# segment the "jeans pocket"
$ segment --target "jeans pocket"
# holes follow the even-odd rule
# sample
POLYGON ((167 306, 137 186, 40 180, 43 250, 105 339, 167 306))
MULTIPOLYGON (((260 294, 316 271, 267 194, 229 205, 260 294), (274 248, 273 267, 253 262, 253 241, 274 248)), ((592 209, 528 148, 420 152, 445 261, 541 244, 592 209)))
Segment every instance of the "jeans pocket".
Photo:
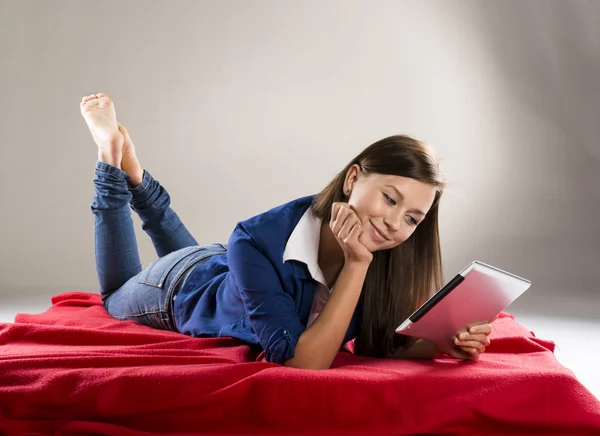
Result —
POLYGON ((167 276, 177 264, 187 257, 199 251, 207 249, 205 246, 189 246, 173 252, 158 259, 148 266, 140 275, 137 282, 160 288, 164 287, 167 276))

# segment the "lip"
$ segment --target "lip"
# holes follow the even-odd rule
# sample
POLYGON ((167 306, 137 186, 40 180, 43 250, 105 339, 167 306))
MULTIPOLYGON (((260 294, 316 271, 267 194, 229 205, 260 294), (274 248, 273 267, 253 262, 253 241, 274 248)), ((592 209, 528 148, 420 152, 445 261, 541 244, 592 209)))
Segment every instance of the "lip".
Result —
POLYGON ((389 241, 389 238, 382 232, 371 222, 371 227, 373 228, 373 232, 377 238, 383 242, 385 242, 389 241))

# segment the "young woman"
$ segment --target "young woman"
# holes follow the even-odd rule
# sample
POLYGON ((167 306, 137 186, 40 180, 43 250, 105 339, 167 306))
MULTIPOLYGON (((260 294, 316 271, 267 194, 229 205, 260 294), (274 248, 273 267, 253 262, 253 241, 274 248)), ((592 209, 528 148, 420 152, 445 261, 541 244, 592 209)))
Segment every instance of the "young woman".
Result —
POLYGON ((130 136, 117 120, 114 106, 108 95, 101 93, 83 97, 80 108, 98 147, 94 198, 91 208, 95 216, 95 241, 97 269, 103 304, 112 317, 198 337, 231 336, 262 348, 268 361, 299 368, 327 369, 345 341, 355 338, 356 354, 378 357, 430 358, 441 352, 457 358, 477 359, 489 343, 490 324, 475 326, 458 336, 454 346, 444 346, 395 334, 395 328, 443 284, 438 227, 438 207, 444 185, 437 163, 429 147, 407 136, 391 136, 369 146, 354 159, 317 195, 300 198, 238 223, 227 244, 198 245, 171 207, 168 191, 139 165, 130 136), (129 207, 139 214, 143 229, 151 238, 159 258, 142 271, 129 207))

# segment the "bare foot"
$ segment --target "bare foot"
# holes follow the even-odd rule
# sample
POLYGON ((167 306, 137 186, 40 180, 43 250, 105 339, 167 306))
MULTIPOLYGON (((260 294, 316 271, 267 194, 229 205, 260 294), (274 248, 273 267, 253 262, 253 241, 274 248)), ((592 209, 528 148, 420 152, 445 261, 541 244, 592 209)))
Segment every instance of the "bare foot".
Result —
POLYGON ((124 140, 123 135, 119 132, 114 105, 108 95, 103 93, 98 93, 83 97, 80 105, 81 113, 85 120, 99 149, 98 154, 98 160, 114 166, 120 168, 122 157, 122 151, 124 140))
POLYGON ((143 169, 140 164, 135 153, 135 148, 127 131, 121 123, 117 122, 119 132, 123 135, 124 139, 122 154, 121 168, 129 175, 129 184, 133 187, 139 186, 143 179, 143 169))

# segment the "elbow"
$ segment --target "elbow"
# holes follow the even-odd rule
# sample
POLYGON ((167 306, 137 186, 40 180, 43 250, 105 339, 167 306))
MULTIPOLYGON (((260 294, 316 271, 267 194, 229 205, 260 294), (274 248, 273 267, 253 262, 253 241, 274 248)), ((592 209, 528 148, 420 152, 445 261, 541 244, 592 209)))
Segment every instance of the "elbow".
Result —
POLYGON ((330 369, 337 352, 337 347, 332 354, 331 350, 316 346, 314 340, 311 342, 307 336, 306 337, 306 330, 299 338, 295 345, 292 357, 283 363, 284 366, 300 369, 321 370, 330 369))

